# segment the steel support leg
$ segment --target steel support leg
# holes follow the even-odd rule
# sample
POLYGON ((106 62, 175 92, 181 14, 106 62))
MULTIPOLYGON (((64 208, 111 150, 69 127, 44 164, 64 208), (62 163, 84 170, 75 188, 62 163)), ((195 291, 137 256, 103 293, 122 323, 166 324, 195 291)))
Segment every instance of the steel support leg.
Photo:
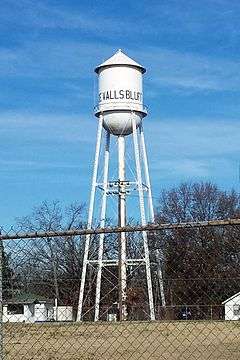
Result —
MULTIPOLYGON (((104 159, 104 163, 103 186, 103 191, 101 208, 100 223, 100 227, 104 229, 105 223, 106 212, 107 198, 108 177, 109 161, 109 157, 110 139, 110 135, 109 131, 106 131, 105 150, 104 159)), ((101 280, 103 263, 102 263, 104 244, 104 240, 105 234, 100 234, 99 242, 98 261, 97 281, 96 286, 95 310, 95 314, 94 321, 98 321, 99 319, 100 298, 101 292, 101 280)))
MULTIPOLYGON (((101 141, 103 124, 103 117, 104 116, 100 115, 97 134, 96 148, 94 165, 91 191, 89 208, 87 228, 89 229, 92 227, 93 213, 95 197, 97 180, 98 168, 101 141)), ((82 320, 82 316, 83 300, 86 275, 88 258, 90 242, 90 235, 87 235, 86 238, 85 243, 84 256, 83 260, 81 280, 79 296, 78 308, 77 317, 77 321, 81 321, 82 320)))
MULTIPOLYGON (((3 242, 4 241, 0 240, 0 360, 4 360, 5 359, 4 352, 4 341, 3 322, 3 254, 4 250, 3 246, 3 242)), ((1 236, 1 231, 0 234, 1 236)))
MULTIPOLYGON (((140 132, 141 145, 143 158, 146 183, 146 184, 148 188, 148 201, 150 213, 150 219, 153 224, 155 221, 154 211, 153 204, 151 186, 149 172, 147 155, 145 143, 144 134, 142 124, 141 124, 139 128, 140 132)), ((165 307, 166 305, 165 295, 164 291, 164 287, 162 271, 161 257, 161 253, 159 249, 157 249, 156 253, 157 267, 157 271, 159 284, 161 303, 162 301, 162 306, 165 307)))
POLYGON ((143 157, 144 169, 146 184, 148 188, 148 202, 150 213, 150 219, 153 224, 155 220, 153 202, 152 197, 152 193, 150 179, 149 172, 147 155, 145 143, 144 134, 142 125, 141 123, 139 127, 140 135, 140 141, 142 153, 143 157))
MULTIPOLYGON (((137 132, 136 125, 136 123, 134 117, 132 117, 133 140, 134 145, 135 159, 137 175, 138 188, 139 196, 139 201, 141 220, 142 225, 145 226, 146 224, 145 208, 143 192, 142 178, 140 161, 140 157, 137 132)), ((143 238, 145 257, 146 272, 147 282, 148 294, 150 314, 150 318, 151 320, 155 320, 155 315, 153 299, 152 283, 151 274, 150 263, 148 243, 147 235, 146 231, 143 231, 143 238)))

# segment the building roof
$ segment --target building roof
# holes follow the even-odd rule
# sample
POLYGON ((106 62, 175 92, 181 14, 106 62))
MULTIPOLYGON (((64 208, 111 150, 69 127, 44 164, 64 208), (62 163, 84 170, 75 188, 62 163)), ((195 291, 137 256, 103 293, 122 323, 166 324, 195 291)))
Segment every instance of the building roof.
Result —
POLYGON ((222 304, 224 304, 234 299, 235 297, 240 296, 240 292, 239 292, 235 294, 229 298, 222 302, 222 304))
POLYGON ((16 294, 11 298, 7 299, 3 301, 3 304, 24 304, 43 303, 54 303, 54 300, 48 299, 40 295, 31 293, 19 293, 21 294, 16 294))
POLYGON ((140 69, 142 73, 146 73, 146 69, 141 65, 129 57, 120 49, 114 54, 114 55, 101 64, 99 65, 95 68, 95 72, 98 73, 101 68, 106 67, 118 65, 124 65, 132 67, 135 67, 140 69))

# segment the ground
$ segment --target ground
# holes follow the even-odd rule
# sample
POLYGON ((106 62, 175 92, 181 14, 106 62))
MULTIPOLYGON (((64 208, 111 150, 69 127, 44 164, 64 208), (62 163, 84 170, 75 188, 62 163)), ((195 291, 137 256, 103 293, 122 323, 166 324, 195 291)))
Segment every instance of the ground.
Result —
POLYGON ((129 359, 135 360, 146 359, 156 359, 173 360, 177 359, 220 360, 240 360, 240 325, 235 321, 199 321, 176 321, 174 322, 162 322, 102 323, 61 324, 47 323, 30 325, 26 324, 4 324, 4 360, 53 360, 57 359, 66 360, 106 360, 129 359))

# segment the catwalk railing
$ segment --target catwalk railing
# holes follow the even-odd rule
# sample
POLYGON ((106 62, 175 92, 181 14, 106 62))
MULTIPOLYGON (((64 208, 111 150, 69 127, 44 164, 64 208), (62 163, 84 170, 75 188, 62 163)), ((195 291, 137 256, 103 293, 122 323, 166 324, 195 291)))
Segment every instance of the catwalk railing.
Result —
POLYGON ((25 359, 155 359, 238 359, 240 352, 240 300, 240 219, 220 220, 171 224, 150 224, 146 226, 128 226, 124 228, 66 229, 32 230, 28 233, 24 228, 7 230, 1 229, 0 244, 0 328, 0 360, 25 359), (119 286, 118 255, 118 245, 119 233, 126 232, 127 244, 127 296, 126 303, 127 321, 120 322, 118 294, 119 286), (140 240, 142 231, 146 231, 149 245, 154 304, 155 321, 150 321, 147 285, 141 260, 144 247, 140 240), (80 322, 78 317, 79 293, 85 237, 90 235, 90 260, 84 295, 83 311, 80 322), (106 234, 104 251, 99 314, 99 321, 94 322, 99 234, 106 234))

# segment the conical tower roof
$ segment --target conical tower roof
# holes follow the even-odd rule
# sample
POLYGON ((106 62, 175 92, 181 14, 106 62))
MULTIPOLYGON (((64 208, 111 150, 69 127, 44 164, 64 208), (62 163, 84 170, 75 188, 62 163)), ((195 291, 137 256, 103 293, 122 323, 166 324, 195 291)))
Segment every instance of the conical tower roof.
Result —
POLYGON ((117 65, 124 65, 139 68, 144 74, 146 71, 146 69, 141 65, 136 62, 125 54, 123 53, 121 49, 119 49, 114 55, 101 64, 99 65, 95 68, 95 72, 98 73, 101 68, 106 67, 117 65))

